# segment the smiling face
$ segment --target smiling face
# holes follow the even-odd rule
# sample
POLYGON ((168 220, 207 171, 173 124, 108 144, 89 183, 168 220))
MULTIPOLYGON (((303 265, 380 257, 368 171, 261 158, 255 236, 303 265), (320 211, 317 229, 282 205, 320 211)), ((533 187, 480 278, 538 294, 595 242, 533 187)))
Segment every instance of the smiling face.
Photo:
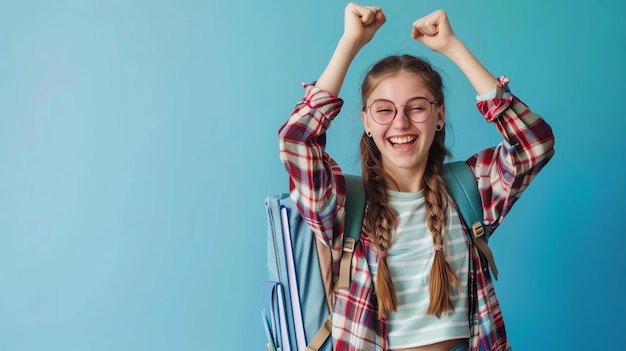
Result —
POLYGON ((404 177, 416 176, 421 179, 427 164, 428 156, 438 125, 443 127, 445 120, 445 106, 435 103, 431 105, 429 116, 425 121, 418 123, 411 120, 407 117, 404 103, 416 97, 424 97, 430 101, 435 101, 434 93, 430 92, 422 77, 416 73, 400 72, 387 75, 381 78, 369 95, 365 103, 367 108, 363 111, 361 116, 366 132, 370 133, 381 155, 383 169, 393 177, 397 182, 404 177), (379 99, 386 99, 396 105, 397 112, 395 117, 389 124, 381 125, 374 120, 369 108, 374 101, 379 99))

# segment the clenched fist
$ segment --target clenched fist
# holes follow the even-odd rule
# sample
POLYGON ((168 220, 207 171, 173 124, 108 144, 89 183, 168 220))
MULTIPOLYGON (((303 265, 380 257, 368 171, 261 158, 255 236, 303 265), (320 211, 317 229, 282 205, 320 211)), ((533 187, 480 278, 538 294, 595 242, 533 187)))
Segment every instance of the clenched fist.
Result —
POLYGON ((423 43, 431 50, 444 53, 454 42, 458 40, 451 27, 446 12, 443 10, 436 10, 430 14, 417 20, 413 24, 412 32, 411 34, 413 38, 423 43))
POLYGON ((371 40, 378 29, 385 23, 386 19, 380 7, 368 6, 362 6, 355 3, 350 3, 345 7, 344 22, 344 37, 353 40, 360 48, 366 44, 371 40))

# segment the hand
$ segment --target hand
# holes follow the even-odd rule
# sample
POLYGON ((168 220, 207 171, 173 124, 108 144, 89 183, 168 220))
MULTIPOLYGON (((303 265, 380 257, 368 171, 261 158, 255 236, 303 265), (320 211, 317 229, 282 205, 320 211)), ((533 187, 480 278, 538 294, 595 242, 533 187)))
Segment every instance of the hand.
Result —
POLYGON ((344 22, 344 37, 355 42, 359 48, 365 45, 371 40, 378 29, 385 23, 386 19, 380 7, 368 6, 362 6, 354 3, 350 3, 345 7, 344 22))
POLYGON ((431 50, 443 53, 453 45, 458 40, 451 27, 446 12, 443 10, 437 10, 432 13, 415 21, 413 24, 412 32, 411 34, 413 38, 423 43, 431 50))

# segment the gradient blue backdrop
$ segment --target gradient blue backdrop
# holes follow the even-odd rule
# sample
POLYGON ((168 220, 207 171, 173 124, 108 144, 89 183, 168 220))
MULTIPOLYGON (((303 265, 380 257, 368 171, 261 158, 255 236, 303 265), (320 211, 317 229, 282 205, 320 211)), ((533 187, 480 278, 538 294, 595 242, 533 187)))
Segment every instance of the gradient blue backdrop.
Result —
MULTIPOLYGON (((266 278, 266 223, 263 204, 266 194, 285 191, 288 183, 278 156, 276 132, 303 92, 298 83, 319 77, 342 31, 344 1, 277 1, 109 0, 5 1, 0 1, 0 344, 0 350, 264 350, 260 316, 260 285, 266 278)), ((353 64, 342 93, 347 105, 329 135, 329 150, 348 172, 358 172, 357 140, 362 130, 358 116, 358 85, 366 67, 387 54, 408 53, 425 56, 446 74, 451 148, 458 159, 499 141, 498 134, 474 111, 474 92, 458 68, 409 38, 411 22, 437 8, 447 8, 455 31, 493 73, 509 75, 513 91, 551 123, 557 138, 555 158, 530 187, 492 241, 502 277, 496 284, 512 344, 516 350, 600 350, 615 347, 623 332, 624 302, 625 246, 622 203, 625 199, 623 137, 626 28, 622 1, 415 1, 380 1, 389 21, 353 64)))

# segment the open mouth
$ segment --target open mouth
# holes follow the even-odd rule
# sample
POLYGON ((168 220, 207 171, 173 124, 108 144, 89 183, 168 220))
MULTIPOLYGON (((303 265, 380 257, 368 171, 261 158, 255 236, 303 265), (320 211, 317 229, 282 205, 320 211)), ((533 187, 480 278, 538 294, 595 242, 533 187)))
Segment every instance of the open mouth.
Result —
POLYGON ((398 146, 407 146, 413 143, 418 138, 415 136, 402 136, 400 137, 392 137, 388 138, 389 142, 393 144, 391 145, 398 146))

